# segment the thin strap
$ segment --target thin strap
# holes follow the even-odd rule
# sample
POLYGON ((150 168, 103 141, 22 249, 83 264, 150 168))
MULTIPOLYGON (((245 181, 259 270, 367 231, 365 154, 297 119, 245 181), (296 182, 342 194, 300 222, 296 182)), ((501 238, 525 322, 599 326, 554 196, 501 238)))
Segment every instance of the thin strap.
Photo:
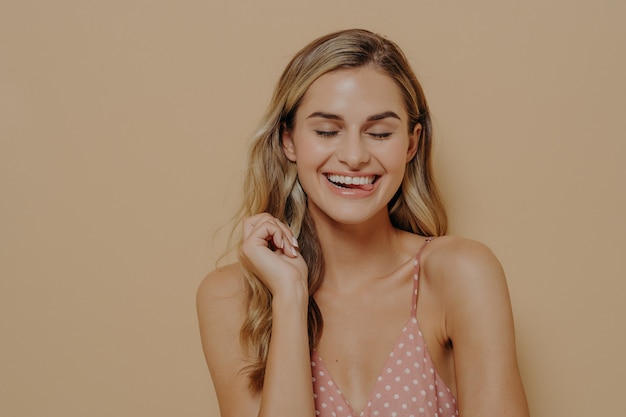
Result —
POLYGON ((435 237, 428 237, 418 251, 415 257, 414 262, 414 270, 413 289, 413 293, 411 307, 411 317, 414 318, 416 317, 417 298, 419 283, 420 259, 422 253, 428 243, 435 239, 435 237))

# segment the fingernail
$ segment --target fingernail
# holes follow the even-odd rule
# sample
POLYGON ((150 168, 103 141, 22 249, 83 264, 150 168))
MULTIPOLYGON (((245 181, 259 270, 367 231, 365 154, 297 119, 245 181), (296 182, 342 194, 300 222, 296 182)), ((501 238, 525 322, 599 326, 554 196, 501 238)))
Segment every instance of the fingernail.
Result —
POLYGON ((298 240, 294 237, 291 238, 291 239, 293 243, 294 246, 296 247, 300 246, 298 244, 298 240))

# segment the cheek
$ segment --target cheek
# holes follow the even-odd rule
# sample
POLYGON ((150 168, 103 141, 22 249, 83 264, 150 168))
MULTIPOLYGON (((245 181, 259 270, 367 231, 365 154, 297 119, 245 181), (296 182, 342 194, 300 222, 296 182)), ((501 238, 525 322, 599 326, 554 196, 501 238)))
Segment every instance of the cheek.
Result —
POLYGON ((406 147, 402 146, 394 146, 380 153, 380 158, 381 162, 386 168, 388 172, 402 172, 406 169, 407 159, 407 151, 406 147))

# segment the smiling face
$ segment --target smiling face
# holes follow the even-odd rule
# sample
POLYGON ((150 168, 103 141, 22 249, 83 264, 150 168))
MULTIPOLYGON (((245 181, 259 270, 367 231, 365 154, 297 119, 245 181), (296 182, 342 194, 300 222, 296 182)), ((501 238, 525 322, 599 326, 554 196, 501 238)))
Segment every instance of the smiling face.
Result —
POLYGON ((308 197, 308 207, 314 219, 327 218, 339 223, 350 224, 362 223, 375 218, 388 217, 387 205, 399 188, 403 178, 407 162, 414 156, 421 127, 417 125, 412 133, 408 131, 408 116, 400 89, 390 77, 381 71, 373 68, 365 67, 353 69, 342 69, 325 74, 316 80, 308 89, 296 113, 293 128, 284 132, 282 138, 284 152, 288 159, 296 163, 299 180, 308 197))

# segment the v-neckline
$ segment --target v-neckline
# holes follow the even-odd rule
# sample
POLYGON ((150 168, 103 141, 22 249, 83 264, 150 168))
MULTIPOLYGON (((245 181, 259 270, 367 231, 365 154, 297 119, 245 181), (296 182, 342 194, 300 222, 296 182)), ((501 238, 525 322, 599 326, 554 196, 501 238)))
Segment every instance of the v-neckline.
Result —
POLYGON ((372 396, 375 391, 375 389, 383 379, 383 373, 385 369, 389 367, 389 363, 392 359, 399 348, 400 350, 400 341, 402 337, 411 325, 415 325, 418 332, 421 332, 416 318, 411 316, 406 322, 396 339, 386 359, 382 365, 379 372, 371 385, 367 396, 365 402, 360 411, 355 411, 351 404, 345 396, 341 387, 336 382, 333 376, 324 363, 323 359, 317 350, 318 349, 313 349, 312 360, 320 365, 326 373, 330 381, 336 386, 343 402, 353 416, 362 416, 367 408, 372 402, 372 396))

